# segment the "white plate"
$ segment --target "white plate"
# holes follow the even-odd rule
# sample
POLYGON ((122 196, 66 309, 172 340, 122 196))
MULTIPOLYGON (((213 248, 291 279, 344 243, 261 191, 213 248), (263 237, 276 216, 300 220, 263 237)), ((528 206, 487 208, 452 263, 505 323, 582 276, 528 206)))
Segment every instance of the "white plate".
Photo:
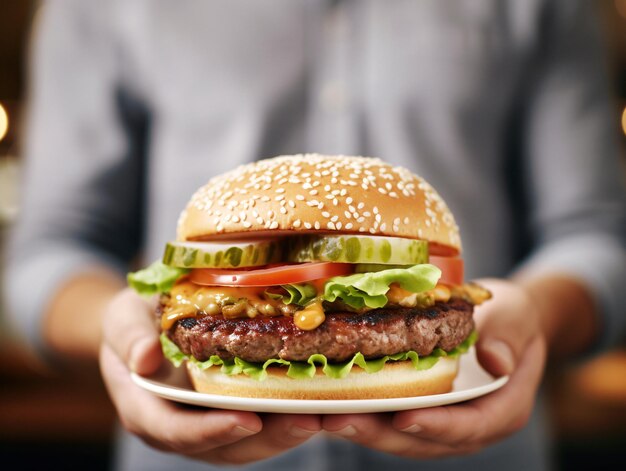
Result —
POLYGON ((215 408, 258 412, 318 414, 366 413, 395 411, 440 406, 470 400, 487 394, 500 388, 506 384, 509 378, 506 376, 495 379, 479 366, 473 349, 461 357, 460 373, 454 383, 453 391, 445 394, 404 398, 353 400, 297 400, 275 399, 244 398, 201 393, 194 391, 186 376, 184 368, 174 368, 166 361, 167 366, 151 377, 143 377, 131 372, 132 380, 139 386, 163 398, 189 404, 215 408))

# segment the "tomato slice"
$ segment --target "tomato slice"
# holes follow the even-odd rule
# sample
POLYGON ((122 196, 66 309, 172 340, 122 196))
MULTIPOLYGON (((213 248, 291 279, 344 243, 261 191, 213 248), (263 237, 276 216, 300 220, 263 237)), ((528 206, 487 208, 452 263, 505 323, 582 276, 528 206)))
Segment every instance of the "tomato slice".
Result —
POLYGON ((289 264, 257 269, 238 270, 226 269, 193 269, 190 274, 190 280, 194 283, 202 285, 241 286, 268 286, 297 283, 320 279, 346 275, 353 273, 353 265, 344 263, 319 262, 315 263, 289 264))
POLYGON ((432 256, 429 257, 429 263, 436 266, 441 269, 442 275, 439 281, 446 284, 455 285, 463 284, 464 276, 464 267, 463 260, 458 257, 448 257, 432 256))

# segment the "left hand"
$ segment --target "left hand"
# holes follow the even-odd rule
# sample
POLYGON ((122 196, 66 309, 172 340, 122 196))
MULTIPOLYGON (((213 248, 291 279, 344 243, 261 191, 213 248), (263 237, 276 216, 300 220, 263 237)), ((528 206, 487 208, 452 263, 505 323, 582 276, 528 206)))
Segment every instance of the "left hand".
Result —
POLYGON ((483 280, 478 282, 492 291, 493 299, 476 308, 475 315, 480 337, 476 347, 478 359, 485 369, 496 376, 511 374, 510 380, 502 389, 472 401, 448 406, 404 411, 391 414, 358 414, 325 416, 322 423, 323 429, 337 436, 345 438, 370 448, 404 457, 419 458, 433 458, 473 453, 519 430, 526 424, 531 413, 545 364, 546 344, 540 325, 539 309, 524 288, 505 280, 483 280))

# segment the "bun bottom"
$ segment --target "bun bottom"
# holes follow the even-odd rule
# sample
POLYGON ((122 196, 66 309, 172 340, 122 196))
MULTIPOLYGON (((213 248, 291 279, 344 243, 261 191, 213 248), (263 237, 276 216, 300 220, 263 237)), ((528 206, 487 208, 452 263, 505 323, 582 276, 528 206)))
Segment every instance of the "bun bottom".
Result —
POLYGON ((314 377, 309 379, 292 379, 286 375, 287 368, 281 367, 268 367, 268 378, 262 382, 241 374, 231 376, 221 373, 220 368, 213 367, 203 370, 194 363, 187 362, 187 369, 194 388, 199 392, 231 396, 255 398, 334 400, 359 399, 376 399, 420 396, 450 392, 458 370, 459 358, 443 357, 429 370, 416 371, 410 361, 400 361, 386 364, 380 372, 368 374, 356 365, 345 378, 335 379, 325 376, 319 369, 314 377))

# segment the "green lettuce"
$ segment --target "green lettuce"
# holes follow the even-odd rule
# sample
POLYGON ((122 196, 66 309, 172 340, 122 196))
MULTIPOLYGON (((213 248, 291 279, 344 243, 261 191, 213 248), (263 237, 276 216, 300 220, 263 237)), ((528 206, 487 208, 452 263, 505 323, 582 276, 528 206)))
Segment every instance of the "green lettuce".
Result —
POLYGON ((190 271, 187 269, 172 267, 164 264, 160 261, 156 261, 148 267, 138 271, 127 274, 128 285, 143 296, 149 296, 170 291, 172 287, 180 276, 190 271))
POLYGON ((305 306, 313 300, 317 294, 315 287, 309 284, 287 284, 280 286, 287 291, 286 295, 271 292, 266 290, 265 295, 274 300, 280 300, 287 304, 295 304, 301 306, 305 306))
POLYGON ((360 309, 366 306, 370 308, 380 308, 385 306, 388 301, 386 294, 391 283, 398 283, 403 289, 415 293, 419 293, 433 289, 436 285, 441 275, 440 269, 430 264, 420 264, 405 268, 395 268, 376 272, 362 273, 339 277, 332 277, 325 285, 323 300, 333 302, 338 298, 353 308, 360 309))
POLYGON ((178 368, 185 360, 196 363, 200 368, 205 369, 215 366, 221 367, 221 372, 228 375, 244 374, 260 382, 267 378, 267 367, 274 365, 280 365, 288 367, 287 376, 296 379, 312 378, 315 374, 317 366, 321 366, 324 374, 331 378, 340 379, 346 377, 355 365, 370 373, 379 372, 387 362, 410 360, 416 371, 426 370, 434 366, 442 356, 455 358, 468 351, 478 338, 477 332, 473 331, 462 343, 449 352, 437 348, 428 356, 419 357, 415 351, 411 351, 385 356, 381 358, 367 361, 361 353, 356 353, 351 360, 339 363, 329 363, 325 356, 320 354, 311 355, 306 362, 297 362, 279 359, 270 359, 262 363, 251 363, 236 357, 231 360, 224 360, 215 355, 202 362, 185 354, 163 333, 160 338, 164 355, 178 368))

